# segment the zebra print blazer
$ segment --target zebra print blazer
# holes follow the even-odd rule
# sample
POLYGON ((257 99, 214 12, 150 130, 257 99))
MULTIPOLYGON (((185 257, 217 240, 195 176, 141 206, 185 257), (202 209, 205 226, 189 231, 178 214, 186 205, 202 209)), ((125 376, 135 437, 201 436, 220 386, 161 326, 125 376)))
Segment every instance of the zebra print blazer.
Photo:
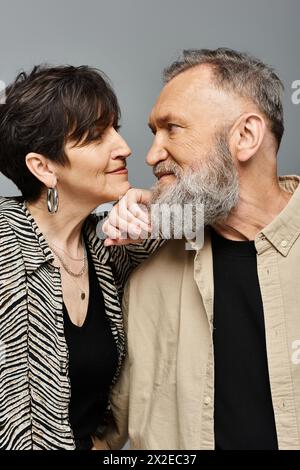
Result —
MULTIPOLYGON (((68 374, 68 352, 64 334, 63 313, 62 308, 63 302, 60 271, 52 265, 54 257, 46 241, 21 198, 0 198, 0 445, 0 449, 26 450, 31 449, 64 449, 71 450, 75 448, 73 434, 70 426, 68 410, 70 395, 70 386, 68 374)), ((105 308, 118 349, 119 365, 114 381, 116 381, 125 352, 125 343, 120 302, 124 284, 131 270, 157 248, 159 241, 149 240, 140 245, 106 248, 96 234, 96 225, 99 219, 91 214, 85 222, 84 231, 104 297, 105 308)))

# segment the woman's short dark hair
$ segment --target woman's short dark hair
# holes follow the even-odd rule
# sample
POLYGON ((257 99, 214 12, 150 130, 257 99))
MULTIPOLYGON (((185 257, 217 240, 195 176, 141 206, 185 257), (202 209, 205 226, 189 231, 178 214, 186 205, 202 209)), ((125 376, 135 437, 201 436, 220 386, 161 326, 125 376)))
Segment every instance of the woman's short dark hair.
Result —
POLYGON ((105 129, 111 125, 117 128, 120 117, 120 111, 117 99, 108 79, 103 72, 88 66, 64 66, 50 67, 46 65, 34 67, 30 73, 21 72, 13 83, 6 88, 5 92, 6 98, 4 104, 0 104, 0 171, 15 183, 26 200, 31 201, 37 200, 40 196, 44 185, 33 175, 27 167, 25 158, 28 153, 33 152, 41 154, 53 161, 64 166, 70 164, 64 150, 67 141, 72 142, 76 145, 83 146, 93 141, 100 140, 105 129))

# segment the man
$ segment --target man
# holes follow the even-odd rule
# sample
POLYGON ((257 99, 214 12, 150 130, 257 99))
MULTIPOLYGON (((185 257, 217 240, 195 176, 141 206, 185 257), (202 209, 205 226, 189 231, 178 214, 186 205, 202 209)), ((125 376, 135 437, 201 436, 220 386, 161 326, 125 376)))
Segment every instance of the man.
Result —
POLYGON ((300 449, 300 367, 293 355, 300 338, 300 237, 300 192, 298 176, 277 178, 277 154, 283 132, 282 83, 272 69, 256 59, 245 54, 223 48, 215 50, 187 51, 165 71, 165 85, 151 113, 149 123, 155 139, 146 159, 159 179, 153 190, 151 202, 159 204, 163 210, 164 204, 204 204, 205 237, 203 249, 186 250, 186 240, 170 240, 134 273, 126 289, 124 306, 128 335, 128 356, 120 379, 112 394, 112 408, 115 418, 115 426, 107 436, 108 445, 115 449, 125 442, 128 428, 132 449, 300 449))

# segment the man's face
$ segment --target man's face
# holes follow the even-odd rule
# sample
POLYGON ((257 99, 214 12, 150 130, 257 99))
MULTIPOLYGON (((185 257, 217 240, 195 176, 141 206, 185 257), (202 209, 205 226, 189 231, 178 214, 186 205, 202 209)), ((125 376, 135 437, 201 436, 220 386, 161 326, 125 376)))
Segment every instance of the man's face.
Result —
POLYGON ((153 166, 153 170, 158 179, 157 183, 154 188, 153 202, 171 204, 202 204, 207 215, 205 223, 211 223, 225 216, 237 202, 237 173, 228 147, 227 136, 229 125, 241 112, 239 101, 223 91, 216 89, 212 84, 211 71, 206 65, 196 69, 189 70, 180 74, 171 80, 163 89, 150 115, 149 125, 155 135, 153 144, 147 156, 147 163, 153 166))
MULTIPOLYGON (((240 109, 238 101, 227 93, 212 86, 212 72, 208 66, 204 65, 184 72, 175 77, 164 87, 153 108, 149 120, 149 125, 155 137, 147 156, 147 164, 154 166, 161 161, 172 161, 183 171, 196 163, 197 165, 205 163, 204 157, 211 149, 214 144, 216 132, 226 126, 233 118, 239 114, 240 109)), ((174 181, 174 177, 166 176, 162 178, 162 174, 156 175, 166 182, 174 181)))

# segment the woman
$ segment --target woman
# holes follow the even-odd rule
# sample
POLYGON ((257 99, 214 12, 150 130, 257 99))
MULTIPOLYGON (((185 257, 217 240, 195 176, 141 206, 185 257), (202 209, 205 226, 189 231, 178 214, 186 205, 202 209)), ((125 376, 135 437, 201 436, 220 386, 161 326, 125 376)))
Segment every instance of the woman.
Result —
MULTIPOLYGON (((90 213, 100 204, 117 199, 129 190, 126 162, 131 150, 118 132, 119 110, 116 96, 104 75, 91 67, 35 67, 30 74, 21 73, 6 91, 6 103, 0 106, 0 171, 14 182, 22 193, 21 198, 0 198, 0 255, 1 259, 0 282, 0 345, 5 352, 0 365, 0 449, 92 449, 95 436, 100 437, 105 429, 109 412, 109 393, 111 386, 117 379, 124 355, 124 337, 120 302, 123 286, 130 270, 156 248, 157 243, 152 240, 139 245, 106 247, 96 234, 97 217, 90 213)), ((141 222, 141 228, 148 230, 148 225, 141 222)))

